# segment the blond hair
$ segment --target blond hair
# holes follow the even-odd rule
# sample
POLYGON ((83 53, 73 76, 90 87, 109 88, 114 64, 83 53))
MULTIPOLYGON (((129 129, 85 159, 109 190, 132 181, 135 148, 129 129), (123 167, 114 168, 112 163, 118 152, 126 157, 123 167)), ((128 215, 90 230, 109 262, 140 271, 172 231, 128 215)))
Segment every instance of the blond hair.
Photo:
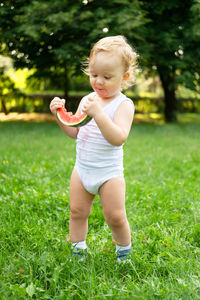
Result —
POLYGON ((121 57, 124 65, 124 73, 129 72, 130 74, 129 79, 124 82, 123 87, 123 88, 127 88, 135 83, 135 72, 137 68, 137 54, 135 50, 128 44, 126 39, 123 35, 119 35, 117 36, 111 36, 100 39, 99 41, 95 43, 91 51, 89 56, 84 64, 85 66, 86 67, 82 70, 88 75, 89 75, 89 67, 92 60, 97 54, 98 53, 103 51, 107 52, 111 52, 115 50, 121 57))

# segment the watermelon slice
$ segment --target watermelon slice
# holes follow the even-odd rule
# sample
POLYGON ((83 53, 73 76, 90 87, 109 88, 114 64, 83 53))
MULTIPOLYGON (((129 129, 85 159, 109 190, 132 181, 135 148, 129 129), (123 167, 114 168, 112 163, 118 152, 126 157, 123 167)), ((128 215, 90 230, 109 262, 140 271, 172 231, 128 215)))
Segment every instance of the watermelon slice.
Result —
POLYGON ((72 127, 80 127, 86 125, 92 118, 85 113, 83 113, 79 116, 73 115, 73 113, 71 112, 67 112, 67 111, 63 106, 62 108, 58 108, 57 113, 56 111, 57 117, 60 121, 62 123, 65 125, 72 127))

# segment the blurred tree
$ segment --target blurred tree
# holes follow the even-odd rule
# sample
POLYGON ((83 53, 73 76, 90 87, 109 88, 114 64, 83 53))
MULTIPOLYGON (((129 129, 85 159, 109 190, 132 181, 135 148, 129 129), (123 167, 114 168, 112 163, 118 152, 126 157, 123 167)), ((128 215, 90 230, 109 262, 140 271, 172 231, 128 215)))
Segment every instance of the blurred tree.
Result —
POLYGON ((176 90, 178 83, 197 90, 199 85, 200 53, 200 0, 190 0, 186 1, 176 0, 162 1, 154 0, 150 1, 144 0, 115 0, 111 1, 79 0, 73 1, 47 0, 2 0, 0 12, 0 36, 1 44, 0 49, 2 53, 11 55, 16 67, 23 67, 34 68, 38 71, 33 76, 50 79, 55 87, 63 87, 66 96, 69 89, 69 74, 80 73, 82 60, 87 57, 92 44, 105 35, 123 34, 135 46, 140 56, 141 67, 147 69, 150 76, 158 74, 163 86, 165 102, 165 115, 166 121, 176 121, 176 90))
POLYGON ((199 84, 200 72, 200 0, 190 0, 186 1, 178 0, 163 1, 157 0, 140 0, 141 7, 145 13, 145 15, 148 20, 148 25, 138 28, 143 38, 137 45, 138 50, 141 55, 141 63, 149 72, 147 73, 151 76, 157 73, 160 78, 164 92, 165 106, 165 118, 167 122, 176 121, 176 91, 178 84, 182 84, 187 87, 194 90, 198 90, 200 86, 199 84))
POLYGON ((21 95, 21 93, 16 87, 15 89, 15 84, 11 79, 10 77, 6 75, 3 68, 0 68, 0 96, 2 111, 7 115, 9 112, 6 105, 6 99, 9 99, 7 98, 13 96, 19 95, 17 96, 21 95))
POLYGON ((0 55, 0 98, 1 108, 3 112, 7 115, 9 112, 6 103, 6 99, 7 101, 8 97, 11 97, 17 94, 17 95, 21 95, 20 91, 16 88, 15 89, 15 84, 11 78, 6 74, 6 72, 12 65, 11 59, 8 58, 10 57, 4 57, 0 55))
POLYGON ((48 78, 52 81, 54 85, 62 88, 67 96, 69 83, 68 76, 68 70, 77 61, 78 54, 81 54, 83 48, 80 42, 75 43, 76 39, 81 41, 81 37, 78 23, 76 19, 80 10, 81 1, 76 1, 77 3, 70 1, 31 1, 16 0, 12 1, 2 1, 0 13, 0 27, 4 30, 1 41, 4 42, 3 47, 3 53, 12 55, 15 67, 20 68, 27 67, 36 69, 34 76, 40 79, 48 78))
POLYGON ((14 60, 15 67, 21 67, 36 68, 36 73, 32 76, 51 79, 55 86, 64 88, 66 96, 69 89, 69 70, 80 74, 80 64, 82 59, 88 55, 91 44, 95 42, 98 37, 105 36, 108 23, 114 27, 126 24, 126 28, 132 29, 141 23, 141 13, 134 5, 131 10, 138 17, 133 20, 126 16, 127 12, 127 8, 123 4, 130 2, 125 0, 119 1, 111 1, 110 4, 105 1, 88 1, 84 0, 70 1, 52 0, 48 1, 44 0, 39 1, 29 0, 15 0, 11 1, 2 1, 0 13, 0 28, 3 29, 1 42, 4 42, 3 47, 3 54, 10 54, 14 60), (116 15, 112 14, 116 11, 116 15), (123 7, 125 8, 120 12, 123 7))
POLYGON ((81 70, 81 61, 88 56, 91 45, 99 38, 105 36, 108 30, 114 28, 121 26, 126 30, 133 31, 134 36, 134 28, 138 27, 142 22, 142 15, 136 4, 131 7, 131 14, 127 15, 129 9, 126 4, 130 2, 126 0, 102 1, 101 2, 88 0, 67 1, 55 0, 46 1, 46 0, 37 1, 33 0, 14 0, 12 1, 2 1, 0 13, 0 28, 3 29, 1 41, 5 43, 2 46, 4 54, 10 54, 14 60, 15 67, 22 67, 35 68, 36 72, 33 76, 40 78, 46 78, 50 79, 54 86, 64 89, 66 97, 69 89, 69 74, 80 74, 81 70), (130 18, 134 13, 135 19, 130 18))

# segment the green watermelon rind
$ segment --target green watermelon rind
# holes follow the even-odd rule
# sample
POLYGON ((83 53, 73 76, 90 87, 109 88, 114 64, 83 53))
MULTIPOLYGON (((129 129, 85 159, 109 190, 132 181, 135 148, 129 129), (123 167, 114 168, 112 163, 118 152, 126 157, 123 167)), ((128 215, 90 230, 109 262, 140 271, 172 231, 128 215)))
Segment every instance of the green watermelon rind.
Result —
POLYGON ((58 109, 56 113, 57 117, 61 123, 67 126, 72 127, 81 127, 87 124, 92 118, 90 116, 86 115, 84 119, 83 119, 79 122, 73 123, 69 123, 65 121, 60 117, 59 113, 58 109))

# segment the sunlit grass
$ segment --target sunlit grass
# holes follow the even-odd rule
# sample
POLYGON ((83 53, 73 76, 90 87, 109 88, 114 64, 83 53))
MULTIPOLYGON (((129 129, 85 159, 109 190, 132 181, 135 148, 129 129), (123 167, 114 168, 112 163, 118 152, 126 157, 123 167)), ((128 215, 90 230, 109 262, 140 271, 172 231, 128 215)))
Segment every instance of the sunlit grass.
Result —
POLYGON ((79 263, 70 260, 70 243, 66 243, 65 239, 68 234, 69 208, 69 181, 75 158, 75 141, 67 138, 54 123, 34 123, 17 121, 0 123, 0 229, 0 291, 1 299, 72 299, 199 299, 200 295, 199 277, 200 273, 200 224, 200 209, 199 204, 200 196, 200 124, 171 124, 167 125, 145 124, 135 124, 124 148, 125 156, 125 174, 127 185, 126 201, 127 205, 127 213, 132 233, 133 248, 132 265, 117 265, 115 258, 115 252, 110 231, 104 220, 101 205, 97 196, 89 221, 89 231, 88 236, 89 256, 85 262, 79 263))

